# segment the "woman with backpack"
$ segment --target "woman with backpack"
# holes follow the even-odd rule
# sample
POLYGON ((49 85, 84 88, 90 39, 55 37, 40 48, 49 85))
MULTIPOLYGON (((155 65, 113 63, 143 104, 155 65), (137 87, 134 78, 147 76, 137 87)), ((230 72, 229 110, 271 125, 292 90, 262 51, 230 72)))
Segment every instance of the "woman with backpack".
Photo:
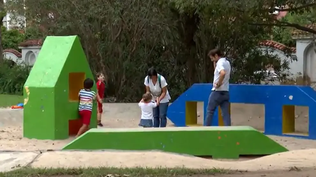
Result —
POLYGON ((165 78, 162 75, 158 74, 156 70, 152 67, 152 68, 148 69, 147 76, 145 77, 144 84, 146 88, 146 93, 150 93, 153 95, 153 99, 158 102, 157 103, 157 107, 153 108, 154 126, 155 127, 166 127, 167 123, 167 112, 169 104, 169 101, 171 98, 168 91, 167 86, 168 85, 165 78))

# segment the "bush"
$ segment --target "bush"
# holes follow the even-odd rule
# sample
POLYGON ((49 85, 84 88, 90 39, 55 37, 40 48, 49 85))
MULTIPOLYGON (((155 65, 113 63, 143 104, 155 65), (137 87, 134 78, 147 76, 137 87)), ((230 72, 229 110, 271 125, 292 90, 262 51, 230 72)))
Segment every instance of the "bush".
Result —
POLYGON ((22 95, 23 93, 23 87, 26 80, 29 74, 30 70, 30 68, 25 66, 16 65, 10 60, 5 60, 3 64, 0 65, 0 86, 1 84, 0 90, 0 94, 13 94, 22 95))
POLYGON ((18 47, 19 43, 23 42, 26 38, 25 35, 18 30, 16 29, 6 30, 6 28, 2 26, 1 28, 2 34, 1 39, 2 37, 2 45, 3 49, 10 49, 21 50, 18 47))

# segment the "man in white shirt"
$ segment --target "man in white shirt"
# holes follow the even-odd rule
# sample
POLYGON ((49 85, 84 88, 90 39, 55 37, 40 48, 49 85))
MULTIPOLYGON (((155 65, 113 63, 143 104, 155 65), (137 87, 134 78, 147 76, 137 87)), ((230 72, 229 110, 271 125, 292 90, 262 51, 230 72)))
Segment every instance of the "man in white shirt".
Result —
POLYGON ((224 57, 219 49, 213 49, 207 54, 214 63, 214 68, 215 66, 214 73, 213 86, 211 94, 210 93, 207 109, 206 126, 210 126, 212 125, 213 117, 216 107, 220 106, 221 107, 224 124, 226 126, 231 126, 231 119, 229 111, 230 104, 229 101, 229 83, 231 68, 230 62, 224 57))

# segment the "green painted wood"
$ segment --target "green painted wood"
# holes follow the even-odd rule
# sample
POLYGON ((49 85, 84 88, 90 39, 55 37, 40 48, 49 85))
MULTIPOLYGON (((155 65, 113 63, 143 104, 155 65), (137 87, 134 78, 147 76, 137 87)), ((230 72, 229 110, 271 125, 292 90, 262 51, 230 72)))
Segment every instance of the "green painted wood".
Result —
POLYGON ((211 156, 214 158, 222 158, 235 159, 242 155, 268 155, 288 151, 288 150, 252 127, 246 126, 233 126, 231 127, 205 127, 163 128, 159 129, 153 128, 112 129, 92 129, 87 132, 64 147, 63 150, 136 150, 161 150, 166 152, 170 152, 198 156, 211 156))
MULTIPOLYGON (((78 100, 69 100, 69 73, 85 73, 85 77, 94 78, 82 47, 77 36, 48 36, 45 40, 40 52, 34 65, 24 86, 24 97, 26 101, 24 107, 23 135, 27 138, 44 139, 49 139, 53 140, 58 139, 67 139, 69 136, 69 120, 78 119, 78 100), (27 94, 27 90, 29 90, 29 94, 27 94)), ((96 103, 94 103, 94 108, 92 113, 91 128, 97 127, 96 116, 96 103)), ((95 85, 92 89, 96 91, 95 85)), ((82 87, 78 89, 83 88, 83 82, 82 87)))

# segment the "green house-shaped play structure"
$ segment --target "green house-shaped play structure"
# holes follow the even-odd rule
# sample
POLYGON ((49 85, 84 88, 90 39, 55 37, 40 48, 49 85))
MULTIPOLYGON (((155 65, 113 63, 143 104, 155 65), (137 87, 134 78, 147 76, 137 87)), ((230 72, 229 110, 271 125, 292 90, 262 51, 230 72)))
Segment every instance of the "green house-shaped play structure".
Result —
MULTIPOLYGON (((77 36, 49 36, 46 39, 36 61, 24 86, 24 116, 23 129, 24 137, 28 138, 43 139, 49 139, 53 140, 58 139, 65 139, 72 135, 77 133, 81 125, 81 121, 78 114, 78 93, 83 87, 83 81, 87 78, 94 78, 84 52, 77 36)), ((91 128, 96 128, 96 103, 94 103, 91 121, 91 128)), ((92 90, 96 90, 95 85, 92 90)))

